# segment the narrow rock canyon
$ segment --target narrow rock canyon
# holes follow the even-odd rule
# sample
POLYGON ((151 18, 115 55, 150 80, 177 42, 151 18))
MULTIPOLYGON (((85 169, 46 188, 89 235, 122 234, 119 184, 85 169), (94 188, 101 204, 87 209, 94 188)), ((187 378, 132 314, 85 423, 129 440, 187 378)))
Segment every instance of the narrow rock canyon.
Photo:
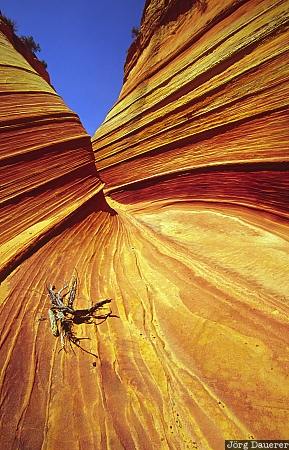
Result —
POLYGON ((0 448, 4 450, 53 450, 134 449, 147 450, 224 449, 224 439, 289 439, 289 332, 289 227, 289 175, 289 0, 146 0, 139 32, 128 51, 121 95, 91 140, 76 114, 69 109, 50 84, 49 77, 19 51, 5 22, 0 24, 0 84, 1 212, 0 299, 1 421, 0 448), (47 314, 50 305, 46 287, 51 283, 59 290, 76 272, 78 277, 77 308, 88 308, 100 299, 111 298, 112 316, 101 324, 85 323, 74 326, 82 346, 88 353, 75 346, 61 351, 60 339, 52 335, 47 314))

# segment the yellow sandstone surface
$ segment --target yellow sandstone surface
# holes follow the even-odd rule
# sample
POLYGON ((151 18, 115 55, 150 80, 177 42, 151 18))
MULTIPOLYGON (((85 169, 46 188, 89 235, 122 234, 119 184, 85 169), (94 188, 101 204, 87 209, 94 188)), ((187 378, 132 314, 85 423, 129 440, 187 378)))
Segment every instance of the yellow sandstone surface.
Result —
POLYGON ((1 26, 0 68, 1 194, 0 320, 1 324, 0 347, 1 372, 0 395, 0 449, 58 450, 87 449, 223 450, 225 439, 288 439, 289 369, 289 313, 288 150, 288 50, 289 0, 206 1, 146 0, 139 36, 129 50, 124 72, 124 84, 119 99, 90 142, 76 114, 69 110, 48 82, 16 51, 1 26), (52 282, 59 289, 77 271, 79 279, 77 308, 86 308, 102 298, 112 298, 111 307, 115 315, 100 325, 86 324, 75 326, 77 336, 91 338, 80 342, 85 349, 98 355, 98 359, 76 347, 60 352, 60 340, 52 335, 47 317, 49 302, 45 285, 52 282))

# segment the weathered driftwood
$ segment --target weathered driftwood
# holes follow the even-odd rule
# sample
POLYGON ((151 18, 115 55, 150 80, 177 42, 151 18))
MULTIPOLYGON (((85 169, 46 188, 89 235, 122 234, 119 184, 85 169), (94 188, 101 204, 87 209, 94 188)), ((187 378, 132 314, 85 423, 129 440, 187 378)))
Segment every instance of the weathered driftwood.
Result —
POLYGON ((101 312, 105 305, 111 302, 111 299, 106 299, 99 301, 89 308, 85 309, 74 309, 74 303, 76 299, 78 282, 76 277, 74 276, 71 281, 70 286, 67 284, 57 291, 55 286, 51 284, 47 286, 48 293, 50 300, 50 308, 48 312, 52 334, 56 337, 60 337, 61 345, 61 350, 66 351, 67 342, 72 349, 72 343, 81 349, 81 350, 98 358, 98 356, 80 346, 79 341, 90 338, 80 338, 75 335, 73 328, 74 324, 78 325, 84 323, 89 324, 93 323, 97 325, 101 324, 109 317, 119 317, 112 314, 111 310, 107 313, 101 312), (96 320, 101 320, 97 324, 96 320), (100 314, 96 314, 99 310, 100 314))

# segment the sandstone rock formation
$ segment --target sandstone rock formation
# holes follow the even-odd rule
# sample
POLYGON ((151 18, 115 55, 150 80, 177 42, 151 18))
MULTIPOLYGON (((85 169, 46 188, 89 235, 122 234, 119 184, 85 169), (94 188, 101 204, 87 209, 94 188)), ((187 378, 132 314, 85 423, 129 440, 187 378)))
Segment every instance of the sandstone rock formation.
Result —
POLYGON ((2 168, 1 287, 1 420, 0 449, 223 449, 225 439, 288 439, 288 346, 288 265, 289 261, 288 210, 288 47, 289 1, 251 0, 146 1, 139 35, 128 52, 123 89, 116 104, 90 142, 77 117, 64 104, 51 87, 12 46, 5 33, 1 35, 1 148, 2 168), (46 317, 49 306, 44 284, 51 282, 60 288, 77 269, 80 285, 77 303, 83 309, 100 298, 112 297, 112 311, 118 315, 99 326, 84 324, 77 327, 77 336, 91 338, 82 345, 98 355, 98 359, 79 350, 59 353, 59 340, 52 335, 46 317))
POLYGON ((22 256, 50 231, 61 223, 101 190, 102 184, 97 175, 91 149, 90 138, 83 128, 77 115, 69 110, 50 84, 37 73, 20 53, 16 52, 5 33, 6 27, 2 26, 0 47, 1 57, 0 87, 1 103, 0 107, 1 131, 0 152, 1 162, 1 190, 0 199, 2 208, 1 247, 0 265, 2 274, 6 275, 22 256))

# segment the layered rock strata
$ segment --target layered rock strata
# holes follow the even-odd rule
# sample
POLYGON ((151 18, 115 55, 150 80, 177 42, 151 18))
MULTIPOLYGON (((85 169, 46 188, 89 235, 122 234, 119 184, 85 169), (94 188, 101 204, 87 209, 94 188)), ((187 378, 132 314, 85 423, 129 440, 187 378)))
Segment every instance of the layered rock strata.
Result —
MULTIPOLYGON (((132 197, 152 199, 152 196, 162 200, 164 190, 171 189, 170 197, 179 196, 177 184, 184 197, 199 200, 206 199, 261 207, 276 213, 288 214, 288 204, 286 196, 288 164, 288 10, 288 1, 272 2, 264 1, 211 1, 200 5, 197 1, 187 12, 165 23, 160 16, 159 3, 148 2, 147 18, 143 22, 137 42, 137 58, 132 56, 134 67, 127 61, 126 80, 119 100, 93 138, 97 166, 110 194, 115 198, 125 202, 135 201, 132 197), (163 24, 156 28, 154 21, 163 24), (154 28, 153 36, 147 33, 154 28)), ((171 2, 171 9, 179 2, 171 2)))
POLYGON ((12 264, 27 252, 37 242, 69 215, 75 212, 84 203, 101 190, 102 184, 97 175, 91 149, 90 138, 83 128, 77 115, 67 108, 63 101, 56 93, 52 87, 27 61, 12 45, 10 35, 3 34, 7 27, 2 26, 0 33, 0 97, 0 121, 1 133, 0 150, 1 166, 0 170, 1 184, 0 200, 2 221, 0 238, 1 242, 0 272, 7 273, 12 264))
POLYGON ((193 1, 186 2, 146 0, 139 36, 129 51, 125 71, 125 82, 118 101, 92 140, 98 174, 94 167, 89 141, 77 118, 50 89, 26 64, 4 38, 3 46, 17 64, 15 79, 34 93, 16 91, 14 81, 9 87, 11 123, 7 123, 6 147, 2 150, 7 168, 5 175, 4 215, 6 222, 14 210, 4 241, 13 243, 13 257, 3 260, 0 319, 3 326, 0 340, 1 380, 0 403, 1 424, 0 447, 6 449, 191 449, 223 449, 225 439, 288 439, 288 287, 287 267, 289 262, 287 181, 288 177, 288 1, 193 1), (100 298, 112 297, 112 309, 115 315, 101 325, 83 324, 76 327, 77 336, 91 338, 82 342, 85 349, 98 355, 98 359, 79 350, 60 352, 60 341, 52 335, 46 316, 49 305, 45 284, 54 283, 59 289, 76 271, 79 279, 78 308, 86 308, 100 298), (105 185, 106 201, 102 195, 98 173, 105 185), (43 113, 45 120, 36 120, 43 113))
MULTIPOLYGON (((165 318, 161 326, 164 349, 174 340, 179 358, 173 365, 191 373, 183 385, 192 387, 193 379, 198 380, 216 401, 217 405, 225 404, 222 419, 218 420, 218 411, 203 407, 197 412, 192 406, 193 440, 202 448, 222 448, 222 437, 286 438, 286 422, 288 418, 284 401, 287 397, 286 364, 280 369, 284 378, 279 382, 273 365, 279 360, 287 360, 283 348, 288 310, 288 285, 285 274, 288 261, 288 100, 288 1, 273 2, 261 1, 156 2, 148 1, 139 34, 129 51, 125 69, 125 82, 118 101, 92 139, 96 163, 111 205, 123 214, 150 229, 152 246, 158 239, 159 245, 150 260, 155 262, 155 270, 148 270, 154 280, 146 281, 147 291, 159 296, 153 307, 154 317, 159 326, 163 312, 165 318), (170 260, 180 261, 177 265, 162 260, 165 247, 170 260), (248 352, 249 339, 255 339, 260 328, 264 330, 248 352), (282 330, 274 346, 273 337, 282 330), (263 347, 262 356, 253 353, 263 347), (167 301, 172 309, 166 311, 167 301), (183 306, 185 315, 179 317, 183 306), (235 432, 231 427, 233 421, 236 426, 235 432)), ((193 390, 185 398, 194 398, 199 408, 201 395, 193 390)), ((183 382, 180 377, 173 385, 183 382)))

